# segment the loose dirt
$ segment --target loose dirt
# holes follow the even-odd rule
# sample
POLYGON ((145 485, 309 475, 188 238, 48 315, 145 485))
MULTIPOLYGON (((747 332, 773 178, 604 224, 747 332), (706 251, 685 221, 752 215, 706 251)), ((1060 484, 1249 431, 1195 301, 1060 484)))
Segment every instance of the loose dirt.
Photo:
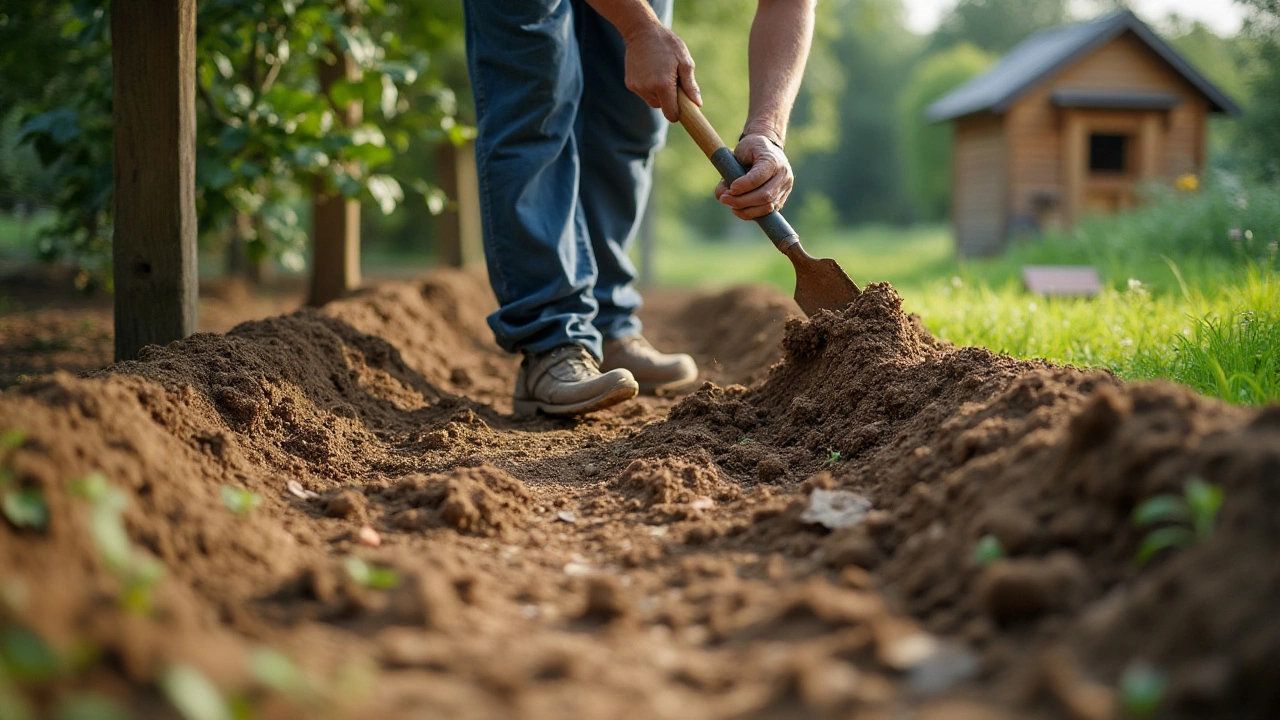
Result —
POLYGON ((494 302, 480 279, 442 272, 419 282, 387 284, 339 302, 144 351, 142 359, 78 378, 63 372, 27 380, 0 396, 0 430, 21 429, 25 439, 2 457, 10 489, 35 490, 49 506, 43 530, 0 522, 0 621, 11 666, 17 641, 37 634, 64 659, 52 670, 11 674, 33 706, 48 712, 77 692, 111 697, 144 717, 175 717, 169 698, 189 667, 260 717, 895 718, 1118 717, 1137 694, 1114 689, 1144 673, 1166 684, 1157 712, 1166 717, 1270 717, 1280 706, 1274 675, 1280 663, 1280 408, 1241 410, 1165 384, 1124 385, 1108 374, 1022 361, 937 341, 904 312, 893 288, 872 284, 846 312, 802 320, 780 294, 755 288, 656 301, 644 317, 657 344, 694 351, 709 382, 685 398, 645 398, 579 421, 513 418, 509 396, 517 362, 494 348, 483 318, 494 302), (1193 476, 1221 487, 1225 498, 1212 533, 1190 546, 1134 562, 1148 529, 1132 525, 1133 508, 1159 494, 1179 495, 1193 476), (853 524, 830 529, 809 512, 811 503, 856 492, 853 524), (126 503, 115 504, 81 479, 98 472, 126 503), (112 512, 121 512, 129 544, 122 555, 110 531, 112 512), (149 560, 164 568, 159 581, 148 581, 149 560))

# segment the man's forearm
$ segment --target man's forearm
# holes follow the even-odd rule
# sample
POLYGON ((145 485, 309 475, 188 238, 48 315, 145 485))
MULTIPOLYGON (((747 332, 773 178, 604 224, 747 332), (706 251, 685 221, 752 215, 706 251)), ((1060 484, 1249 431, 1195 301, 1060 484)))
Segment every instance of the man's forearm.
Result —
POLYGON ((798 92, 811 44, 814 24, 814 5, 812 0, 759 0, 757 12, 751 29, 749 49, 750 103, 745 132, 763 134, 781 143, 785 140, 790 113, 798 92))
POLYGON ((587 4, 612 24, 625 39, 629 40, 634 34, 654 25, 661 25, 660 21, 649 4, 646 0, 586 0, 587 4))

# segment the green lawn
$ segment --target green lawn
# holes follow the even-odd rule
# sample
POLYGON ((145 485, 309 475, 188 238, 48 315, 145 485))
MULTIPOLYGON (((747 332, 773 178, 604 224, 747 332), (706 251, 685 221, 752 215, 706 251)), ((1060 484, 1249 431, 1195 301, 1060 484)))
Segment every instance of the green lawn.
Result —
MULTIPOLYGON (((1271 264, 1226 261, 1210 256, 1187 256, 1178 261, 1150 253, 1095 259, 1108 289, 1093 299, 1044 298, 1024 292, 1018 279, 1023 264, 1090 262, 1063 237, 1017 248, 1000 259, 958 262, 946 227, 899 229, 871 227, 804 238, 810 252, 836 258, 857 282, 891 281, 904 297, 906 310, 920 314, 933 333, 961 345, 978 345, 1020 357, 1037 357, 1078 366, 1108 368, 1129 379, 1169 378, 1233 402, 1260 404, 1280 399, 1280 285, 1271 264)), ((668 236, 657 255, 656 276, 660 284, 710 287, 763 281, 790 291, 794 281, 790 265, 763 237, 710 242, 668 236)))

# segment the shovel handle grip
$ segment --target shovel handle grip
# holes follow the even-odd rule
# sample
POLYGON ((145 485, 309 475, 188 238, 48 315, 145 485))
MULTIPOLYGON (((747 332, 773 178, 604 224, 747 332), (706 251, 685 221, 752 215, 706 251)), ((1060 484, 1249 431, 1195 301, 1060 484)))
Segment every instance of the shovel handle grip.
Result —
MULTIPOLYGON (((696 104, 681 91, 677 92, 680 110, 680 122, 720 174, 728 185, 745 175, 746 171, 704 116, 696 104)), ((786 254, 791 247, 799 242, 799 236, 780 213, 776 211, 755 221, 761 227, 780 252, 786 254)))

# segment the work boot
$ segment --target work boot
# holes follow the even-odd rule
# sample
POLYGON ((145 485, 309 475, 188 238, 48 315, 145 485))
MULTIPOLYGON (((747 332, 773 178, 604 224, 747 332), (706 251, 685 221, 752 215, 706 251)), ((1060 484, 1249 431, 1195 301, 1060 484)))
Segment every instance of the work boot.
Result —
POLYGON ((653 348, 643 336, 637 334, 626 337, 604 340, 602 369, 611 370, 617 368, 629 370, 637 380, 641 392, 654 393, 664 390, 676 390, 691 384, 698 378, 698 368, 692 357, 686 354, 665 354, 653 348))
POLYGON ((523 415, 533 415, 540 411, 549 415, 580 415, 603 409, 635 397, 638 392, 638 385, 631 373, 623 368, 602 373, 597 362, 584 347, 576 344, 568 344, 538 355, 527 355, 521 366, 517 379, 514 397, 514 412, 523 415))

